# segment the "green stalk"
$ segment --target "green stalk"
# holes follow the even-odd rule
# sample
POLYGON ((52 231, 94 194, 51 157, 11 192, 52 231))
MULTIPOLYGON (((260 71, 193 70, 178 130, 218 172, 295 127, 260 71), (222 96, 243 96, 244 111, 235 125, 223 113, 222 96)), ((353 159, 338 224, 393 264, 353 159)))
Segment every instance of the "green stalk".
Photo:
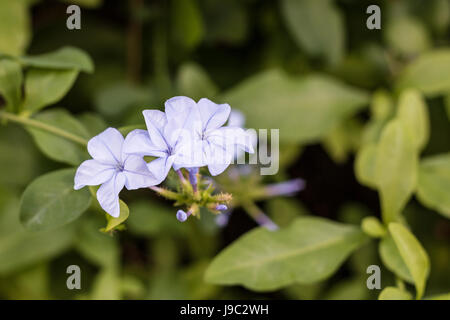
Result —
POLYGON ((74 142, 83 146, 87 146, 87 140, 76 135, 68 132, 60 128, 29 118, 23 116, 19 116, 8 112, 0 111, 0 119, 4 119, 26 126, 42 130, 64 138, 74 142))

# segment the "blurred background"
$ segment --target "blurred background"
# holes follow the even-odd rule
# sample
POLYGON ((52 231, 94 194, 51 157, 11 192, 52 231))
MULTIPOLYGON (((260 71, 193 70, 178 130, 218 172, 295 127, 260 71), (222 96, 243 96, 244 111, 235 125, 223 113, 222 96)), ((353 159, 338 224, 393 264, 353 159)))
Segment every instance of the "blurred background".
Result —
MULTIPOLYGON (((280 128, 280 171, 276 176, 259 177, 259 171, 246 171, 237 185, 244 189, 249 179, 272 183, 298 178, 306 180, 306 188, 293 197, 276 197, 257 204, 282 227, 298 215, 315 215, 357 225, 365 215, 381 215, 377 191, 361 184, 355 176, 355 154, 361 145, 364 131, 369 120, 372 94, 381 88, 393 95, 394 81, 407 64, 421 54, 450 44, 450 2, 446 0, 401 0, 379 1, 349 0, 282 0, 159 0, 85 0, 49 1, 1 0, 0 5, 0 49, 23 51, 30 55, 44 53, 69 45, 83 49, 93 58, 95 73, 80 75, 70 92, 52 108, 63 108, 76 115, 95 135, 108 126, 119 127, 144 123, 140 112, 147 108, 162 108, 164 100, 176 95, 186 95, 196 99, 206 97, 218 102, 226 102, 245 113, 247 128, 280 128), (68 30, 66 9, 70 3, 81 6, 81 30, 68 30), (381 30, 369 30, 365 24, 370 15, 365 11, 372 3, 381 7, 381 30), (300 82, 304 76, 318 77, 310 83, 300 82)), ((230 214, 227 223, 217 224, 212 214, 204 214, 200 220, 192 219, 182 225, 175 218, 176 209, 153 193, 145 190, 129 193, 124 190, 121 195, 131 208, 126 230, 116 233, 113 237, 97 232, 104 224, 104 216, 95 211, 89 211, 71 225, 43 234, 34 234, 24 230, 17 219, 20 195, 28 184, 41 174, 66 166, 48 159, 37 149, 28 133, 20 127, 10 124, 0 128, 0 298, 9 299, 314 299, 373 299, 379 292, 366 289, 366 267, 371 264, 381 265, 375 244, 370 244, 357 252, 328 280, 312 285, 294 285, 275 292, 259 293, 240 287, 222 287, 204 283, 203 274, 211 259, 226 246, 257 225, 242 209, 237 208, 230 214), (69 291, 66 286, 66 267, 75 264, 82 269, 82 289, 69 291)), ((450 286, 450 222, 442 216, 426 208, 413 198, 405 209, 405 216, 430 256, 432 267, 427 292, 431 294, 446 291, 450 286)), ((423 156, 450 152, 450 129, 445 99, 440 96, 428 99, 431 125, 431 138, 423 156)), ((382 283, 393 283, 391 273, 383 270, 382 283)), ((230 184, 229 169, 219 178, 224 185, 230 184)))

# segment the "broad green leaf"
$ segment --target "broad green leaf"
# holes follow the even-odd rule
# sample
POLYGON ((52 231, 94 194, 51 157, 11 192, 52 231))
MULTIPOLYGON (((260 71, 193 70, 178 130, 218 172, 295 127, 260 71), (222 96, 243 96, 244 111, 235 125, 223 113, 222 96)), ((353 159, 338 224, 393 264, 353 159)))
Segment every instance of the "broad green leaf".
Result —
POLYGON ((194 63, 186 63, 180 67, 177 77, 177 81, 176 83, 179 94, 184 95, 190 97, 196 101, 202 98, 211 98, 215 96, 218 91, 218 89, 205 71, 198 65, 194 63))
POLYGON ((398 120, 393 120, 384 129, 377 148, 375 170, 375 179, 379 190, 380 196, 383 220, 386 223, 396 221, 399 215, 414 191, 417 179, 418 157, 413 140, 407 128, 404 123, 398 120))
POLYGON ((396 52, 405 56, 412 56, 425 51, 431 46, 431 39, 424 24, 418 19, 411 16, 405 16, 399 17, 395 16, 382 28, 384 32, 384 36, 389 46, 396 52))
POLYGON ((50 69, 57 69, 64 70, 68 69, 82 71, 89 73, 94 72, 94 65, 89 55, 82 50, 78 48, 68 46, 59 49, 53 52, 32 56, 25 56, 20 58, 20 62, 27 67, 50 69))
POLYGON ((377 145, 373 144, 367 144, 362 147, 357 153, 354 165, 355 167, 355 173, 356 177, 360 183, 371 188, 375 189, 377 186, 375 168, 376 170, 377 145))
POLYGON ((354 278, 342 280, 334 284, 330 288, 323 297, 319 298, 326 300, 366 300, 370 298, 370 292, 371 291, 367 290, 366 279, 359 277, 354 277, 354 278))
POLYGON ((388 269, 401 279, 406 281, 410 283, 414 283, 412 276, 407 267, 400 254, 394 241, 390 235, 388 235, 380 241, 379 246, 379 254, 381 259, 383 263, 386 267, 388 269))
POLYGON ((361 226, 362 230, 367 234, 372 237, 379 238, 383 238, 386 233, 386 229, 376 217, 371 216, 363 219, 361 226))
POLYGON ((416 296, 418 300, 422 297, 425 290, 426 281, 429 275, 430 263, 428 256, 426 252, 420 243, 410 231, 402 225, 398 223, 389 223, 389 230, 401 256, 407 267, 414 281, 416 289, 416 296))
POLYGON ((174 0, 171 4, 171 21, 172 35, 174 43, 187 49, 191 49, 197 46, 202 41, 204 34, 203 20, 196 0, 174 0))
POLYGON ((344 84, 333 78, 322 75, 311 75, 303 77, 290 77, 280 70, 275 69, 258 74, 246 80, 234 88, 222 95, 220 100, 230 104, 232 108, 236 108, 242 111, 247 117, 247 128, 280 128, 280 139, 284 142, 314 142, 325 135, 338 124, 358 111, 368 103, 368 93, 344 84))
POLYGON ((416 88, 423 92, 427 96, 435 96, 441 94, 447 94, 450 90, 450 49, 437 49, 423 54, 407 66, 400 76, 397 85, 397 89, 401 90, 409 88, 416 88))
POLYGON ((78 119, 83 125, 89 133, 91 137, 95 136, 99 134, 109 127, 107 123, 106 123, 104 119, 97 114, 95 113, 88 112, 81 114, 78 118, 78 119))
POLYGON ((121 200, 119 200, 120 206, 120 213, 119 217, 115 218, 105 212, 105 216, 107 221, 107 225, 103 228, 100 229, 100 231, 107 233, 116 229, 118 230, 123 226, 122 223, 128 219, 129 215, 129 209, 127 205, 121 200))
POLYGON ((30 39, 30 19, 28 9, 28 0, 22 0, 6 1, 0 1, 0 53, 18 56, 24 52, 30 39))
POLYGON ((23 79, 22 72, 20 65, 16 61, 8 59, 0 59, 0 94, 4 99, 6 103, 6 107, 8 111, 13 112, 17 110, 21 102, 22 89, 21 88, 23 79))
POLYGON ((25 80, 25 98, 23 106, 24 110, 32 113, 49 105, 57 102, 64 97, 73 85, 78 75, 78 70, 61 70, 39 69, 31 69, 26 73, 25 80))
POLYGON ((223 250, 213 261, 206 272, 205 278, 207 282, 225 285, 233 285, 240 284, 252 290, 262 291, 275 290, 296 282, 305 284, 319 281, 331 276, 354 250, 364 244, 367 238, 357 227, 345 225, 315 217, 306 217, 295 220, 288 228, 273 232, 267 230, 263 228, 258 228, 247 233, 223 250))
POLYGON ((419 176, 418 181, 417 196, 421 203, 430 208, 440 213, 450 219, 450 153, 437 155, 426 158, 421 161, 419 167, 419 176))
POLYGON ((17 198, 7 190, 0 191, 0 275, 16 272, 38 262, 54 257, 65 250, 71 245, 74 238, 74 229, 72 225, 54 230, 41 232, 30 232, 24 229, 19 220, 19 202, 17 198))
POLYGON ((267 206, 267 211, 274 223, 281 227, 281 228, 289 226, 293 221, 300 216, 309 215, 308 211, 298 200, 282 197, 279 197, 268 200, 267 206))
POLYGON ((330 64, 336 64, 343 57, 345 42, 345 35, 344 22, 340 12, 332 0, 324 0, 320 1, 314 0, 282 0, 281 5, 282 13, 287 26, 290 32, 299 46, 312 55, 325 57, 330 64))
POLYGON ((2 171, 0 175, 0 185, 5 186, 12 189, 17 188, 23 189, 34 177, 40 173, 39 164, 40 155, 34 145, 34 143, 26 131, 20 127, 12 125, 0 126, 0 167, 2 171))
POLYGON ((118 82, 108 86, 98 91, 94 101, 97 111, 104 116, 123 116, 125 112, 133 108, 148 105, 150 97, 149 91, 147 88, 135 86, 125 83, 118 82))
MULTIPOLYGON (((33 137, 38 147, 45 155, 54 160, 74 165, 78 165, 83 161, 89 158, 85 146, 61 136, 54 134, 38 128, 29 127, 28 130, 33 137)), ((88 132, 80 122, 66 111, 62 109, 54 109, 42 112, 41 112, 33 118, 45 124, 64 130, 67 133, 76 137, 82 140, 88 140, 89 136, 88 132)))
POLYGON ((427 106, 420 92, 416 90, 411 89, 403 92, 402 93, 399 99, 399 103, 397 117, 402 121, 403 121, 409 131, 415 145, 418 150, 422 150, 427 144, 429 137, 429 119, 427 106))
POLYGON ((379 90, 374 93, 370 107, 372 119, 382 121, 388 119, 393 115, 394 107, 392 99, 388 92, 383 90, 379 90))
POLYGON ((412 295, 408 292, 400 289, 396 287, 386 287, 380 294, 378 298, 378 300, 412 300, 412 295))
POLYGON ((117 264, 119 260, 119 250, 117 238, 99 232, 98 221, 97 219, 90 218, 83 220, 80 229, 77 234, 77 238, 75 248, 85 257, 92 262, 101 267, 108 267, 117 264))
POLYGON ((78 218, 81 214, 87 210, 91 202, 91 195, 87 189, 78 190, 74 190, 74 183, 75 169, 63 169, 46 174, 41 176, 32 182, 26 189, 22 195, 20 213, 20 220, 26 229, 34 231, 54 229, 69 223, 78 218))

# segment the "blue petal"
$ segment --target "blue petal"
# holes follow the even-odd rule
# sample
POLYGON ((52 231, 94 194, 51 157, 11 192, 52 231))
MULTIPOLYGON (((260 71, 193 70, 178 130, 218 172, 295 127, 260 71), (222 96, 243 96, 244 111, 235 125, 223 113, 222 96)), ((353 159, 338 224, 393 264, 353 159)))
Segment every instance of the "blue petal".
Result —
POLYGON ((117 172, 110 180, 101 185, 97 192, 97 199, 100 205, 107 213, 116 218, 120 216, 120 210, 119 199, 118 195, 124 186, 126 179, 125 175, 121 172, 117 172))
POLYGON ((108 164, 104 164, 95 160, 91 159, 83 162, 78 168, 75 175, 74 182, 74 188, 77 190, 82 188, 87 185, 93 186, 101 184, 111 179, 115 172, 115 167, 108 164))
POLYGON ((207 156, 203 152, 203 147, 204 141, 197 139, 184 139, 179 143, 178 143, 174 151, 175 158, 174 163, 174 169, 177 170, 180 168, 184 168, 201 167, 207 165, 207 156))
POLYGON ((244 114, 241 111, 234 109, 232 110, 231 110, 227 125, 231 127, 239 127, 243 128, 245 124, 245 118, 244 114))
POLYGON ((228 104, 217 104, 213 102, 206 98, 202 98, 197 104, 202 122, 203 131, 208 131, 217 129, 224 125, 228 118, 229 117, 231 108, 228 104))
POLYGON ((109 128, 104 131, 98 135, 89 140, 87 148, 90 155, 96 160, 103 163, 114 164, 118 164, 122 163, 122 148, 124 140, 123 136, 117 129, 113 128, 109 128))
POLYGON ((131 190, 153 186, 160 183, 154 175, 148 170, 147 165, 143 158, 139 156, 129 155, 126 159, 124 165, 124 173, 126 177, 126 181, 125 185, 128 190, 131 190))
POLYGON ((162 157, 154 160, 147 164, 147 167, 149 171, 156 179, 157 184, 161 183, 167 176, 169 171, 173 164, 175 156, 170 156, 168 157, 162 157))
POLYGON ((207 140, 211 143, 215 144, 224 148, 227 148, 236 146, 243 149, 249 153, 254 153, 253 145, 254 141, 252 135, 248 134, 244 129, 236 127, 223 127, 213 131, 207 136, 207 140))
POLYGON ((159 110, 143 110, 143 114, 149 135, 153 145, 160 149, 167 149, 167 144, 164 137, 164 128, 167 123, 167 119, 165 113, 159 110))
POLYGON ((168 122, 164 130, 166 140, 173 149, 182 137, 182 139, 194 139, 200 135, 201 135, 201 120, 195 101, 187 97, 173 97, 165 102, 165 109, 168 122))
POLYGON ((166 156, 167 152, 167 146, 162 147, 155 145, 151 139, 150 140, 149 131, 137 129, 130 132, 127 136, 124 143, 123 150, 125 154, 132 154, 136 155, 145 156, 145 155, 159 157, 166 156))

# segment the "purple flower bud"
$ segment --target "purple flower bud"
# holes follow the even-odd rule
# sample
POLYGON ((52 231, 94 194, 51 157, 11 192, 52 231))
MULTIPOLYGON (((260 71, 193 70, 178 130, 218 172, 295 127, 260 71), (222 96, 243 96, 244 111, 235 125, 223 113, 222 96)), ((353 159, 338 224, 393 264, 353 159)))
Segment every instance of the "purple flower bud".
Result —
POLYGON ((178 220, 178 221, 183 222, 185 222, 187 220, 188 216, 189 215, 182 210, 178 210, 176 216, 178 220))
POLYGON ((227 212, 220 214, 216 216, 215 221, 218 226, 223 228, 224 227, 227 225, 230 217, 230 212, 227 212))
POLYGON ((218 211, 224 211, 228 210, 228 207, 227 206, 223 204, 218 204, 220 205, 217 205, 215 209, 218 211))
POLYGON ((189 175, 189 179, 190 183, 194 186, 196 186, 198 182, 197 179, 197 173, 199 172, 199 168, 195 167, 196 168, 190 168, 188 169, 189 175))
POLYGON ((305 187, 305 181, 301 179, 295 179, 291 180, 266 186, 266 194, 270 196, 291 195, 304 189, 305 187))

